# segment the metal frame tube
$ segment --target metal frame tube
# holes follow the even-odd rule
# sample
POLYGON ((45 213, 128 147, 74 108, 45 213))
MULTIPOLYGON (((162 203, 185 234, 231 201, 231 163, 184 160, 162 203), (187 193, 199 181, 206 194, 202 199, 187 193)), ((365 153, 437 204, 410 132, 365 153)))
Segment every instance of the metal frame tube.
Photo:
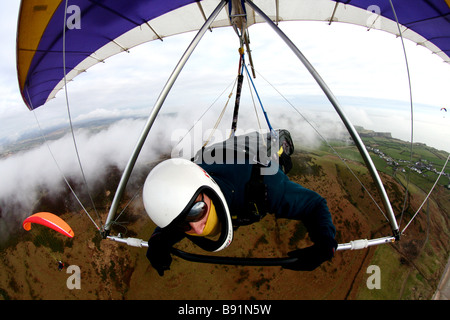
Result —
MULTIPOLYGON (((363 239, 352 241, 345 243, 338 244, 336 251, 353 250, 364 249, 370 247, 384 244, 393 243, 397 240, 392 236, 383 237, 374 239, 363 239)), ((130 246, 138 247, 142 247, 144 248, 148 247, 148 242, 141 239, 133 238, 123 238, 116 236, 107 236, 107 239, 117 242, 126 244, 130 246)), ((222 257, 224 258, 228 258, 232 259, 234 257, 222 257)), ((182 252, 181 249, 177 251, 182 252)), ((186 253, 187 256, 190 253, 186 253)))
MULTIPOLYGON (((185 260, 194 262, 218 264, 231 265, 260 266, 285 266, 296 262, 297 258, 288 257, 270 258, 254 258, 236 257, 192 254, 175 248, 171 248, 171 253, 185 260)), ((339 244, 336 251, 354 250, 365 249, 369 247, 374 246, 391 243, 395 242, 396 238, 392 236, 390 237, 386 237, 368 240, 366 239, 355 240, 348 243, 339 244)), ((123 238, 115 236, 106 236, 109 240, 125 244, 129 246, 141 248, 148 248, 148 242, 137 238, 123 238)))
POLYGON ((337 251, 349 250, 353 250, 364 249, 368 247, 375 246, 383 244, 391 243, 395 242, 396 238, 392 236, 388 237, 384 237, 375 239, 370 239, 368 240, 366 239, 351 241, 348 243, 339 244, 336 250, 337 251))
POLYGON ((384 207, 387 212, 387 216, 395 236, 399 237, 398 227, 393 210, 390 203, 389 199, 377 170, 365 146, 356 130, 342 110, 338 101, 327 85, 312 65, 297 47, 271 19, 250 0, 244 0, 253 10, 261 16, 284 41, 304 65, 319 85, 333 106, 343 122, 354 141, 365 163, 369 170, 376 185, 377 189, 381 196, 384 207))
POLYGON ((148 119, 130 158, 123 173, 110 208, 104 228, 105 233, 104 236, 108 235, 111 225, 111 223, 118 209, 119 203, 122 198, 125 188, 143 145, 154 122, 166 98, 177 78, 187 61, 207 30, 228 1, 226 0, 222 0, 206 21, 188 47, 173 71, 167 82, 162 90, 148 119))

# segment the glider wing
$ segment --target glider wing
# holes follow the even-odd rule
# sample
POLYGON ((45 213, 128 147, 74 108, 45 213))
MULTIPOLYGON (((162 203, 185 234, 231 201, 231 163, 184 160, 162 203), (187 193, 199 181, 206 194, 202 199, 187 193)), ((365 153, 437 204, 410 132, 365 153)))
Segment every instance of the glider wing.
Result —
MULTIPOLYGON (((64 84, 84 72, 90 67, 114 55, 146 42, 185 32, 198 30, 217 5, 220 0, 151 0, 118 1, 112 0, 71 0, 67 5, 65 0, 22 0, 19 16, 17 39, 17 69, 20 90, 24 101, 30 110, 35 109, 54 97, 64 84)), ((378 29, 399 35, 394 12, 388 0, 359 0, 355 1, 333 0, 253 0, 274 22, 301 20, 308 20, 351 23, 363 26, 369 29, 378 29)), ((395 9, 404 37, 428 48, 450 63, 450 13, 449 0, 415 0, 413 5, 411 0, 394 0, 395 9)), ((212 28, 230 26, 230 20, 225 9, 212 24, 212 28)), ((264 21, 246 5, 246 26, 264 21)), ((242 1, 232 0, 226 8, 230 10, 231 6, 242 1)))
POLYGON ((47 212, 40 212, 35 214, 34 214, 24 220, 23 224, 23 228, 28 231, 31 229, 31 224, 34 223, 46 226, 70 238, 74 237, 74 233, 70 226, 61 218, 51 213, 47 212))

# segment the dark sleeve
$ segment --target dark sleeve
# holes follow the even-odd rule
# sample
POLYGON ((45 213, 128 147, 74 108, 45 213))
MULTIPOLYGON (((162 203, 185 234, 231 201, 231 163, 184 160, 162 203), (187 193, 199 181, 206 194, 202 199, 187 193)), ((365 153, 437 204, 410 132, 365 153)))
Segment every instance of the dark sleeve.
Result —
POLYGON ((335 238, 336 230, 333 224, 331 215, 325 199, 317 193, 289 180, 285 179, 283 182, 283 194, 279 195, 278 200, 278 205, 275 211, 277 218, 284 218, 297 220, 301 220, 305 225, 308 231, 310 239, 315 243, 335 238))

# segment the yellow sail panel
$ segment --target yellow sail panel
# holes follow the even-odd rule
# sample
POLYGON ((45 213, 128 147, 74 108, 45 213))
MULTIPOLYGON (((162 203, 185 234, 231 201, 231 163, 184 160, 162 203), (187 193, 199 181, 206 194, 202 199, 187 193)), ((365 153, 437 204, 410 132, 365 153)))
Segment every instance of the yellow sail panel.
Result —
POLYGON ((45 29, 52 17, 58 6, 61 4, 62 0, 41 0, 37 1, 29 0, 24 0, 21 4, 20 14, 18 22, 17 43, 17 55, 19 86, 23 88, 30 65, 40 42, 45 29))

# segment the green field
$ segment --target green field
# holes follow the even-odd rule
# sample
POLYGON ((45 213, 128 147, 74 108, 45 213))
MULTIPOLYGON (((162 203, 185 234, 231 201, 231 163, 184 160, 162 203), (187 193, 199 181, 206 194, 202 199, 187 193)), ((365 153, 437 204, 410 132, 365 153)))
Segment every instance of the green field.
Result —
MULTIPOLYGON (((444 165, 449 154, 447 152, 433 148, 421 143, 414 143, 412 147, 409 142, 383 136, 369 137, 362 136, 362 140, 368 149, 372 159, 378 171, 394 176, 395 175, 400 180, 410 179, 413 184, 420 187, 424 190, 428 190, 432 187, 444 165), (385 156, 381 157, 379 153, 375 153, 373 149, 377 149, 385 156), (422 169, 420 173, 410 168, 414 167, 422 169), (393 160, 395 164, 387 161, 388 157, 393 160)), ((330 144, 338 153, 342 158, 363 163, 362 158, 354 145, 349 145, 342 142, 332 142, 330 144)), ((439 179, 438 184, 448 188, 450 183, 450 164, 445 167, 444 173, 439 179)), ((330 147, 324 142, 320 150, 324 152, 330 152, 330 147)))

